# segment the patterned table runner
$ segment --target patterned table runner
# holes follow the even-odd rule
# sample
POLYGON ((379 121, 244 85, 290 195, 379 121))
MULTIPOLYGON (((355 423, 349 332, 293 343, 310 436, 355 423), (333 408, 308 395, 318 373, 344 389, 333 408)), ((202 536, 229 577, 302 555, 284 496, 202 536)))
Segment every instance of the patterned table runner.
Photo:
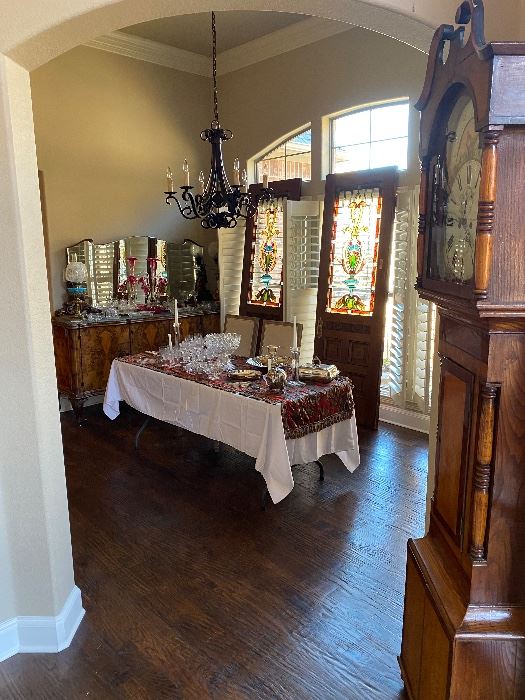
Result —
MULTIPOLYGON (((118 358, 119 361, 177 377, 215 388, 273 404, 280 404, 285 436, 288 439, 298 439, 310 433, 317 432, 334 424, 352 418, 354 410, 351 379, 344 377, 338 377, 329 384, 309 383, 302 387, 294 387, 286 386, 282 393, 269 392, 263 379, 252 382, 236 382, 228 379, 226 372, 217 378, 189 373, 180 365, 170 366, 154 353, 142 353, 131 356, 118 358)), ((243 359, 234 357, 233 362, 237 368, 245 367, 243 359)))

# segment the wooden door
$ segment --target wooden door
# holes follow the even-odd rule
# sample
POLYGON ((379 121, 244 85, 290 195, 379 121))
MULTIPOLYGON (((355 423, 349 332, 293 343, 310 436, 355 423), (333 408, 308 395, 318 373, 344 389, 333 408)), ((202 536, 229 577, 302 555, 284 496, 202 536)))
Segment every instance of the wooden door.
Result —
POLYGON ((392 167, 373 171, 328 175, 326 181, 316 320, 315 354, 324 362, 336 364, 342 373, 353 380, 356 407, 356 418, 359 425, 377 430, 379 410, 379 398, 390 254, 398 171, 392 167))
MULTIPOLYGON (((269 183, 275 194, 278 206, 274 208, 261 207, 255 216, 247 220, 245 234, 243 267, 239 313, 244 316, 253 316, 269 320, 284 321, 283 308, 283 270, 285 263, 285 219, 283 209, 284 200, 300 200, 302 179, 296 178, 269 183), (270 255, 264 252, 266 246, 271 246, 270 255)), ((249 187, 252 194, 259 194, 262 188, 261 184, 254 184, 249 187)))

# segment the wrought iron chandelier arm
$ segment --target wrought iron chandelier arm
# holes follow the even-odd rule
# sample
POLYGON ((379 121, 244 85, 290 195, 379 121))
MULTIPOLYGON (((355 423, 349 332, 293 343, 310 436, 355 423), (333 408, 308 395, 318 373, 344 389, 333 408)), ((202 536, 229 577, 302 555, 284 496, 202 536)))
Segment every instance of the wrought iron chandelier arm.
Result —
POLYGON ((185 218, 191 220, 199 218, 199 214, 196 205, 195 199, 190 190, 194 188, 190 186, 183 186, 181 198, 185 204, 181 204, 177 195, 177 192, 166 192, 166 203, 171 206, 171 199, 176 201, 180 214, 185 218))

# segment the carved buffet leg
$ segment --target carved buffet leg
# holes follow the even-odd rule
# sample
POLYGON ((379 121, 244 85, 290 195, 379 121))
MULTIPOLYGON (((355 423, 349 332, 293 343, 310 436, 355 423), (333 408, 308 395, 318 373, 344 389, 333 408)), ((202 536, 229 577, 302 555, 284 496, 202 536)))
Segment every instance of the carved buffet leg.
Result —
POLYGON ((85 419, 83 415, 83 411, 85 399, 77 398, 69 398, 76 418, 79 425, 81 425, 84 423, 85 419))
POLYGON ((475 254, 475 295, 481 299, 486 298, 489 285, 492 259, 493 235, 495 216, 496 181, 497 157, 497 145, 499 140, 500 132, 496 131, 487 131, 484 137, 484 142, 478 211, 475 254))
POLYGON ((483 384, 481 392, 481 410, 477 441, 477 450, 473 484, 474 488, 472 526, 470 553, 472 561, 482 561, 486 558, 485 545, 485 539, 487 523, 490 484, 491 480, 491 466, 493 450, 495 407, 497 392, 497 386, 490 384, 483 384))

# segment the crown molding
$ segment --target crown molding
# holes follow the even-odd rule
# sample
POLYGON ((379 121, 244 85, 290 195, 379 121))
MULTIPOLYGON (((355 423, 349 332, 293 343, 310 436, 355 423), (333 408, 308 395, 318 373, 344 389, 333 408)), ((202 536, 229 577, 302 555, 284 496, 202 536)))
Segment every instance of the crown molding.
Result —
POLYGON ((116 31, 108 35, 87 42, 85 46, 127 57, 210 78, 211 72, 210 59, 203 55, 169 46, 165 44, 134 36, 121 31, 116 31))
MULTIPOLYGON (((254 64, 350 30, 354 25, 336 21, 332 22, 318 18, 311 17, 294 24, 218 54, 217 60, 218 68, 218 75, 224 75, 254 64)), ((85 46, 179 70, 206 77, 211 77, 210 57, 132 35, 122 31, 116 31, 108 35, 87 42, 85 46)))
POLYGON ((219 75, 223 75, 317 42, 335 35, 349 31, 354 25, 343 22, 326 20, 314 17, 310 17, 301 21, 220 53, 217 60, 219 75))

